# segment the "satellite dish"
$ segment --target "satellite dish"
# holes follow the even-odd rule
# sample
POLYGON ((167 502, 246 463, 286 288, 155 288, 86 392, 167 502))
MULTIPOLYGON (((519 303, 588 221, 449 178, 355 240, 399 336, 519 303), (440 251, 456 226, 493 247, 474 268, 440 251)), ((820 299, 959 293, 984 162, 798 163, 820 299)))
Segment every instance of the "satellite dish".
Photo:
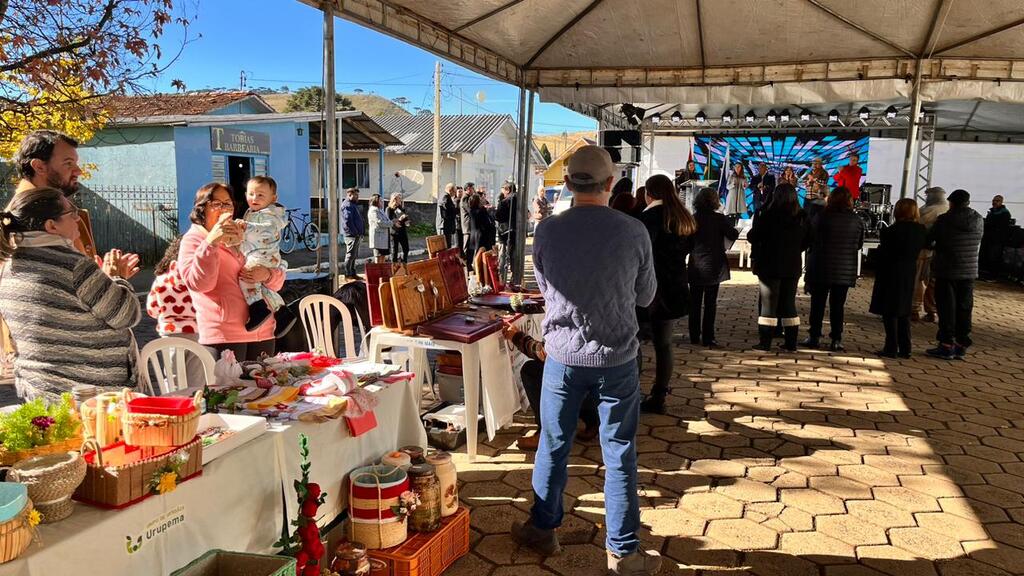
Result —
POLYGON ((476 100, 478 104, 483 104, 486 100, 486 93, 482 90, 476 92, 475 97, 476 100))
POLYGON ((400 193, 403 199, 407 198, 422 188, 424 183, 424 176, 420 171, 409 169, 404 169, 394 173, 388 190, 388 197, 395 193, 400 193))

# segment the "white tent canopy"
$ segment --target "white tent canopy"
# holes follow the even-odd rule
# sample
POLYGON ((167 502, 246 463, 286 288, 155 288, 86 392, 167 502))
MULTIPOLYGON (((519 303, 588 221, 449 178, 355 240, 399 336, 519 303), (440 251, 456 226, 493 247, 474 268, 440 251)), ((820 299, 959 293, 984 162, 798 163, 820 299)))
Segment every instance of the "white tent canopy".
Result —
MULTIPOLYGON (((981 99, 1024 104, 1024 14, 1020 0, 627 0, 343 0, 336 10, 337 15, 399 38, 496 79, 538 90, 544 100, 565 103, 647 102, 690 102, 746 105, 911 100, 916 69, 920 62, 924 101, 981 99)), ((318 7, 316 0, 301 0, 318 7)))

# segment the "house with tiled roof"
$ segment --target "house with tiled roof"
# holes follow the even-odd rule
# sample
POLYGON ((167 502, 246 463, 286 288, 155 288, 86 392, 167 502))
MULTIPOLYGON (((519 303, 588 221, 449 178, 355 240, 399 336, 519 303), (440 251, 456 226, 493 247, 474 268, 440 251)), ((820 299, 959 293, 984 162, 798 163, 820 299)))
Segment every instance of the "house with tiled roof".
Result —
MULTIPOLYGON (((431 187, 433 167, 433 115, 420 113, 415 115, 376 116, 372 119, 384 129, 396 136, 402 144, 385 147, 383 151, 347 152, 343 155, 343 187, 354 187, 373 193, 382 188, 386 196, 399 191, 409 202, 433 204, 437 199, 431 187)), ((482 187, 493 200, 503 182, 514 178, 517 129, 511 116, 500 114, 479 114, 475 115, 441 115, 441 150, 440 181, 442 189, 447 182, 462 184, 473 182, 479 191, 482 187)), ((531 145, 531 191, 540 181, 538 175, 547 165, 536 146, 531 145)))
MULTIPOLYGON (((257 93, 243 91, 211 91, 176 94, 161 94, 108 97, 101 102, 110 123, 79 149, 81 161, 95 166, 86 185, 91 188, 142 191, 150 190, 171 191, 176 198, 178 229, 184 231, 190 224, 188 218, 195 193, 204 184, 217 181, 231 185, 240 214, 245 209, 244 184, 251 176, 270 175, 277 181, 279 202, 290 208, 298 208, 305 212, 322 204, 322 114, 302 112, 278 113, 257 93)), ((359 111, 338 112, 342 128, 341 149, 373 149, 402 143, 359 111)), ((143 197, 132 205, 146 204, 143 197)))

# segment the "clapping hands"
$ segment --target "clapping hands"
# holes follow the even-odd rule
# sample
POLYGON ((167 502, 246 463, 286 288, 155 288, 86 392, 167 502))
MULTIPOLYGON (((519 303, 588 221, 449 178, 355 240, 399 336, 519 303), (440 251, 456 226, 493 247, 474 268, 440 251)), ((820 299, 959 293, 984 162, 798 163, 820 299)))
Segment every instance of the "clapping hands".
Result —
POLYGON ((132 253, 125 253, 118 249, 114 249, 106 253, 102 258, 98 256, 94 257, 96 263, 101 269, 105 273, 112 278, 118 278, 129 279, 139 272, 139 255, 132 253))

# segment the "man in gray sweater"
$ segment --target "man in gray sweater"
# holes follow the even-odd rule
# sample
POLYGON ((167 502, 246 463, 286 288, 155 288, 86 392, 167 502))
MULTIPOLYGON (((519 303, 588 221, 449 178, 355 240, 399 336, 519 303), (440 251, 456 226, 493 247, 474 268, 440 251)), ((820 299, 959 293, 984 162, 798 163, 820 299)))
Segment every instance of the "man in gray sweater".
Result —
POLYGON ((529 522, 512 524, 512 538, 546 556, 561 552, 555 531, 563 518, 563 492, 567 482, 567 464, 581 404, 591 391, 600 398, 600 435, 605 471, 608 570, 614 574, 644 575, 657 573, 662 558, 640 550, 637 530, 640 525, 635 438, 639 419, 640 394, 636 359, 638 348, 635 306, 649 306, 655 294, 656 284, 650 238, 641 222, 608 207, 614 168, 608 153, 598 146, 583 146, 568 161, 566 184, 575 196, 574 208, 544 221, 536 229, 533 256, 537 282, 545 297, 546 311, 543 327, 546 352, 540 407, 541 434, 533 472, 534 501, 529 522))

